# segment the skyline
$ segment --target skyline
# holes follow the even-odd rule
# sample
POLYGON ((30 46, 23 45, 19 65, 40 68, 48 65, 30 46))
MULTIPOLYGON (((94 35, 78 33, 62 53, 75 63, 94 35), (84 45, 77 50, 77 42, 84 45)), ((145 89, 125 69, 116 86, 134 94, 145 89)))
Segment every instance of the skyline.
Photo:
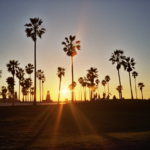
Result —
MULTIPOLYGON (((3 72, 2 77, 0 80, 1 85, 3 85, 7 77, 11 76, 7 71, 6 64, 12 59, 18 60, 23 68, 28 63, 33 63, 33 42, 26 37, 24 25, 32 17, 40 17, 43 21, 43 25, 46 29, 46 33, 43 35, 42 39, 37 41, 37 69, 41 69, 44 70, 46 77, 46 86, 45 91, 50 90, 53 99, 57 99, 58 85, 59 80, 57 76, 57 68, 58 66, 66 68, 66 75, 63 79, 62 83, 65 87, 69 85, 71 81, 70 60, 63 51, 63 47, 61 44, 65 37, 71 34, 76 35, 79 40, 81 40, 81 50, 77 56, 75 56, 75 80, 77 83, 78 77, 86 75, 86 70, 92 67, 97 67, 99 72, 99 79, 102 81, 107 74, 111 76, 110 89, 118 96, 116 89, 118 81, 116 68, 108 61, 112 52, 116 49, 120 49, 124 50, 125 55, 128 56, 134 57, 136 62, 135 70, 139 73, 137 80, 145 83, 144 94, 145 99, 150 97, 149 92, 150 89, 149 78, 150 73, 148 65, 150 61, 148 57, 150 53, 149 49, 150 45, 150 36, 149 32, 150 19, 148 18, 150 14, 149 5, 150 7, 150 2, 146 1, 142 2, 138 1, 126 1, 126 2, 114 0, 113 2, 107 1, 108 2, 100 1, 72 1, 64 0, 63 2, 59 1, 42 1, 31 1, 29 6, 29 1, 15 1, 11 2, 6 0, 7 1, 1 1, 0 10, 1 23, 0 28, 1 35, 0 38, 0 48, 1 52, 0 61, 1 59, 0 68, 3 72), (37 8, 32 8, 34 4, 37 8), (76 5, 79 7, 70 7, 76 5), (8 13, 5 13, 6 9, 8 13)), ((123 89, 123 96, 130 97, 128 73, 123 71, 122 68, 121 74, 123 89)))

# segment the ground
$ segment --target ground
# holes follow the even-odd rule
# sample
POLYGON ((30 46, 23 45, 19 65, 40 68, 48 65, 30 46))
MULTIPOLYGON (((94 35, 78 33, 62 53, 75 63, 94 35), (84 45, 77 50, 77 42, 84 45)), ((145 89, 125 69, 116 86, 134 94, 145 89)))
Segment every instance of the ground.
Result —
POLYGON ((0 149, 5 150, 52 150, 50 149, 58 150, 131 150, 142 150, 150 149, 150 101, 121 101, 116 101, 88 102, 84 103, 51 105, 41 106, 28 106, 0 107, 0 149))

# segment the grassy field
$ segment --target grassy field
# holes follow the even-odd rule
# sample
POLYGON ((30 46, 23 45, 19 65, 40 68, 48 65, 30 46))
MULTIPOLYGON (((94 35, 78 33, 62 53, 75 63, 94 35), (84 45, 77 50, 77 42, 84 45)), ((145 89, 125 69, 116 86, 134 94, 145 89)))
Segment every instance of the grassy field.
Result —
POLYGON ((145 150, 150 149, 150 101, 104 101, 100 102, 92 102, 72 104, 39 106, 24 106, 4 107, 0 107, 0 149, 3 150, 51 150, 51 149, 58 150, 124 150, 138 150, 142 149, 145 150))

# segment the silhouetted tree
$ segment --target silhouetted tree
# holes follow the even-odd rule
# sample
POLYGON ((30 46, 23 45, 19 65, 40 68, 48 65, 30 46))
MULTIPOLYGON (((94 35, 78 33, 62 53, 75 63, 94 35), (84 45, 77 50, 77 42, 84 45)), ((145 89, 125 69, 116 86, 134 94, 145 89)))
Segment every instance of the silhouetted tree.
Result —
POLYGON ((135 88, 136 100, 138 98, 137 95, 137 91, 136 78, 138 75, 138 74, 135 70, 134 72, 133 70, 132 75, 134 79, 135 84, 135 88))
MULTIPOLYGON (((68 88, 72 91, 76 86, 77 85, 75 81, 69 85, 68 88)), ((74 100, 76 100, 75 98, 74 100)), ((74 94, 74 96, 75 96, 75 95, 74 94)))
POLYGON ((99 86, 100 80, 98 79, 95 80, 97 87, 97 92, 98 94, 97 95, 99 99, 100 97, 99 86))
POLYGON ((30 86, 31 86, 32 82, 31 78, 27 78, 21 81, 22 90, 23 98, 23 103, 24 101, 24 99, 28 100, 27 99, 27 95, 28 95, 30 86), (25 99, 24 97, 26 97, 25 99))
POLYGON ((129 79, 130 87, 131 95, 131 99, 133 99, 133 93, 132 88, 131 75, 132 70, 133 71, 135 64, 134 58, 127 57, 125 58, 126 62, 125 61, 126 65, 125 66, 127 71, 129 74, 129 79))
POLYGON ((19 82, 19 101, 20 99, 20 85, 22 80, 23 82, 24 78, 24 74, 25 74, 23 69, 18 67, 18 69, 16 71, 16 77, 18 78, 19 82))
POLYGON ((105 96, 106 94, 106 87, 105 89, 106 84, 106 80, 102 80, 101 83, 103 85, 104 89, 105 96))
POLYGON ((46 78, 44 74, 43 73, 42 80, 42 100, 44 100, 44 84, 46 80, 46 78))
POLYGON ((118 91, 120 97, 120 94, 123 89, 123 87, 119 85, 116 87, 117 92, 118 91))
MULTIPOLYGON (((111 58, 108 60, 113 62, 111 63, 114 64, 116 63, 117 64, 116 67, 118 74, 119 82, 120 88, 122 86, 121 82, 120 71, 121 66, 125 67, 125 56, 123 54, 125 53, 121 50, 115 50, 112 54, 111 58)), ((121 89, 119 96, 121 100, 122 98, 122 90, 121 89)))
POLYGON ((82 92, 83 84, 84 80, 83 77, 81 77, 78 79, 78 83, 79 82, 81 86, 80 95, 81 97, 80 98, 82 101, 82 92))
POLYGON ((11 98, 12 99, 13 97, 13 101, 12 102, 14 106, 14 83, 15 85, 14 78, 12 77, 8 77, 6 80, 7 84, 8 84, 9 98, 11 98))
POLYGON ((6 99, 7 97, 7 88, 4 86, 2 86, 1 89, 1 94, 3 99, 6 99))
POLYGON ((41 101, 41 88, 42 82, 42 78, 44 74, 44 72, 40 69, 38 70, 37 71, 37 78, 39 79, 39 83, 40 95, 40 103, 41 101))
POLYGON ((34 87, 31 87, 31 95, 32 99, 31 97, 32 101, 34 98, 34 87))
MULTIPOLYGON (((28 75, 29 75, 29 76, 31 80, 31 75, 33 72, 34 68, 33 64, 29 63, 29 65, 28 63, 26 67, 25 65, 25 70, 28 75)), ((31 86, 30 88, 30 102, 31 100, 31 86)))
POLYGON ((34 44, 34 104, 36 104, 36 71, 37 73, 36 68, 36 47, 37 37, 41 38, 44 33, 45 33, 46 29, 42 27, 42 25, 43 21, 41 19, 34 17, 36 18, 30 18, 30 23, 26 24, 25 25, 26 29, 25 30, 27 37, 29 37, 33 40, 34 44))
POLYGON ((95 82, 98 77, 98 72, 97 68, 95 68, 91 67, 88 71, 87 69, 87 84, 90 90, 90 100, 92 100, 93 96, 93 91, 95 91, 96 87, 95 88, 96 84, 95 82))
POLYGON ((58 104, 60 100, 61 84, 62 78, 65 74, 65 68, 59 67, 58 67, 57 71, 57 75, 60 81, 59 82, 59 86, 58 99, 58 104))
POLYGON ((13 96, 13 105, 14 103, 14 95, 15 97, 14 93, 15 79, 15 75, 19 65, 18 61, 14 60, 10 60, 8 64, 7 63, 8 73, 9 71, 12 75, 14 83, 12 88, 13 96))
POLYGON ((105 76, 105 80, 107 84, 108 96, 108 98, 110 94, 109 89, 109 85, 110 77, 111 76, 107 75, 105 76))
POLYGON ((74 101, 74 89, 75 87, 73 85, 74 79, 74 73, 73 62, 73 58, 76 54, 77 56, 77 50, 80 50, 80 41, 75 41, 76 37, 77 36, 71 36, 70 34, 69 38, 65 37, 65 41, 61 43, 64 45, 63 51, 64 49, 64 51, 67 55, 68 56, 72 57, 71 58, 71 65, 72 79, 72 88, 73 86, 72 90, 72 101, 74 101))
POLYGON ((138 82, 138 87, 140 88, 142 100, 143 100, 143 87, 145 87, 144 83, 140 82, 139 84, 138 82))

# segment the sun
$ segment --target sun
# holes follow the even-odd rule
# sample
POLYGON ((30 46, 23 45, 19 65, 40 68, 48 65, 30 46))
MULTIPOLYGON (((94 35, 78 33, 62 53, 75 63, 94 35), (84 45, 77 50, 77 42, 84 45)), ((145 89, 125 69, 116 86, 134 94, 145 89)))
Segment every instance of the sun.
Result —
POLYGON ((65 99, 69 97, 69 92, 70 92, 68 88, 65 87, 61 90, 62 98, 65 99))

